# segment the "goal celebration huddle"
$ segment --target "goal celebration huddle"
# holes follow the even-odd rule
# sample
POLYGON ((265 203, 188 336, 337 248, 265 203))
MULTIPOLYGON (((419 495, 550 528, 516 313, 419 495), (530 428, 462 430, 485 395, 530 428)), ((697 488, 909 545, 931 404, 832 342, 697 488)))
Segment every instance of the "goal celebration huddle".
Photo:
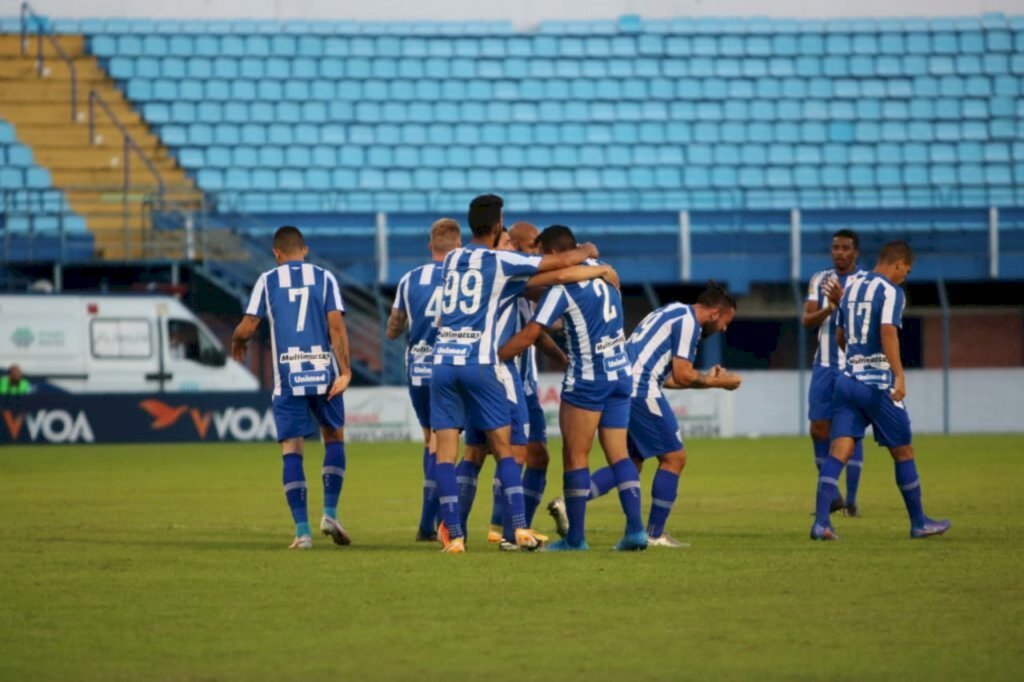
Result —
MULTIPOLYGON (((623 513, 623 532, 616 551, 687 547, 666 531, 688 455, 665 390, 740 389, 742 377, 719 366, 701 372, 694 367, 700 339, 726 331, 736 314, 736 302, 724 288, 712 282, 691 302, 672 302, 652 311, 627 335, 618 276, 592 243, 579 244, 569 226, 555 225, 543 229, 521 222, 505 227, 503 199, 495 195, 481 195, 470 203, 467 219, 471 240, 463 245, 460 223, 446 217, 433 223, 429 235, 430 262, 407 273, 399 283, 386 331, 391 340, 407 334, 406 373, 409 395, 423 432, 423 495, 416 541, 439 541, 444 553, 464 553, 471 534, 467 524, 486 456, 495 458, 491 525, 485 539, 503 550, 585 551, 587 503, 615 490, 623 513), (560 538, 553 540, 534 529, 536 513, 545 499, 549 458, 545 416, 538 399, 536 353, 540 351, 565 368, 559 412, 564 474, 561 489, 546 506, 560 538), (658 462, 649 494, 641 489, 640 473, 647 459, 658 462), (596 438, 607 464, 591 472, 589 454, 596 438), (458 460, 460 436, 466 441, 462 460, 458 460), (551 335, 562 335, 565 353, 551 335)), ((815 540, 839 540, 831 515, 858 516, 857 487, 863 461, 862 440, 869 425, 878 444, 889 449, 914 538, 943 534, 951 523, 925 516, 913 447, 899 343, 904 296, 900 288, 914 264, 914 253, 904 241, 884 245, 872 271, 858 269, 859 244, 856 233, 841 229, 832 238, 833 267, 812 277, 803 322, 818 329, 819 344, 809 393, 808 417, 818 475, 810 537, 815 540), (840 496, 837 480, 847 469, 847 496, 840 496)), ((273 414, 283 457, 283 487, 296 529, 292 549, 312 547, 303 457, 305 440, 320 431, 324 444, 321 531, 342 546, 352 542, 337 513, 346 472, 344 394, 351 378, 342 293, 333 274, 305 261, 308 249, 298 228, 281 227, 272 244, 278 266, 260 275, 232 342, 232 354, 240 361, 262 319, 267 318, 274 358, 273 414)))

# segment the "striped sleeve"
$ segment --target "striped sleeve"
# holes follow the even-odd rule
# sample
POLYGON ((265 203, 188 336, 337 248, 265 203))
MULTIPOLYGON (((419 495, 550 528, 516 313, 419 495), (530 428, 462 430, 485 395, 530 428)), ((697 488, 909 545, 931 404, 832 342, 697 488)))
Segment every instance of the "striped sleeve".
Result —
POLYGON ((344 314, 345 310, 339 286, 335 277, 333 274, 325 270, 325 312, 340 311, 344 314))
POLYGON ((673 337, 675 352, 676 356, 690 361, 691 363, 695 361, 697 349, 699 343, 700 337, 695 318, 691 315, 685 315, 678 320, 673 329, 673 337))
POLYGON ((503 251, 495 251, 494 254, 497 260, 501 264, 502 272, 509 277, 529 277, 537 273, 542 258, 538 256, 520 254, 515 252, 503 251))
POLYGON ((905 303, 905 296, 901 288, 890 285, 883 286, 884 293, 881 314, 881 324, 887 324, 895 326, 898 328, 902 328, 902 316, 905 303))
POLYGON ((266 273, 261 274, 253 288, 245 314, 261 318, 265 317, 266 311, 266 273))
POLYGON ((810 281, 806 301, 821 302, 821 287, 824 278, 825 271, 814 274, 810 281))
POLYGON ((538 304, 535 312, 532 321, 546 327, 551 327, 565 312, 568 306, 567 295, 565 288, 559 285, 550 288, 544 295, 538 304))
POLYGON ((400 281, 396 291, 394 302, 392 308, 401 312, 404 312, 408 314, 408 290, 411 272, 405 274, 400 281))

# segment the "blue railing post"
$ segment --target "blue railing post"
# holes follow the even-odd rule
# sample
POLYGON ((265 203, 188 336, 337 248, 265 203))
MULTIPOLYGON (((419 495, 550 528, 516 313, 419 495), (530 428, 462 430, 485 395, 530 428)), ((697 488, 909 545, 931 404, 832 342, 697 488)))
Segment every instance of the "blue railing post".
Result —
POLYGON ((937 282, 937 286, 942 318, 942 393, 943 433, 947 435, 950 433, 950 412, 949 408, 950 382, 950 357, 951 345, 950 322, 950 309, 945 281, 940 278, 937 282))
POLYGON ((388 275, 388 261, 389 257, 388 246, 388 225, 386 212, 378 212, 376 218, 376 229, 375 233, 376 239, 377 281, 380 284, 386 284, 388 275))
POLYGON ((999 216, 999 208, 990 206, 988 215, 989 219, 988 227, 989 245, 989 277, 996 280, 999 276, 1000 264, 999 216))
POLYGON ((687 282, 692 279, 691 227, 689 211, 683 210, 679 212, 679 247, 680 269, 680 277, 682 281, 687 282))

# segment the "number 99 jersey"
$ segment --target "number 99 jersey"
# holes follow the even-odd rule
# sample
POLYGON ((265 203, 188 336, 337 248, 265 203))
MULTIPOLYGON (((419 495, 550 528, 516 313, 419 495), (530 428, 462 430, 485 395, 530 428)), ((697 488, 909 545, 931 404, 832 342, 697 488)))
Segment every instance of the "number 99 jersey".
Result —
POLYGON ((293 261, 263 273, 255 284, 245 314, 261 318, 267 317, 270 324, 272 352, 274 357, 274 396, 325 395, 337 376, 337 367, 330 340, 327 323, 327 313, 334 311, 345 312, 340 291, 334 275, 315 265, 293 261))
POLYGON ((538 271, 541 258, 507 251, 495 251, 482 246, 472 245, 452 251, 445 259, 437 339, 434 348, 434 365, 497 364, 497 324, 502 300, 508 297, 507 288, 521 289, 522 283, 538 271))

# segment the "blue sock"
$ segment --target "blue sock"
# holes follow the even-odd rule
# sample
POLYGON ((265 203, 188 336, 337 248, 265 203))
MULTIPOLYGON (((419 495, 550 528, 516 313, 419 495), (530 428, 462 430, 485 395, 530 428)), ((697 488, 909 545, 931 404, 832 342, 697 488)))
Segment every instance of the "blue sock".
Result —
POLYGON ((921 526, 925 521, 925 516, 923 508, 920 482, 914 458, 909 460, 895 462, 895 476, 906 506, 912 525, 921 526))
POLYGON ((847 493, 845 502, 847 506, 856 506, 858 490, 862 471, 864 454, 863 453, 863 443, 861 439, 855 441, 855 447, 851 459, 848 461, 846 471, 846 485, 847 493))
POLYGON ((595 499, 606 494, 616 487, 615 475, 611 468, 606 466, 594 472, 590 475, 590 486, 591 492, 588 499, 595 499))
POLYGON ((498 476, 496 467, 495 476, 492 482, 492 513, 490 523, 493 526, 502 526, 503 522, 504 495, 501 481, 498 476))
POLYGON ((546 468, 535 468, 527 467, 523 475, 523 483, 525 499, 525 511, 527 526, 532 528, 532 522, 537 508, 543 499, 543 495, 546 487, 546 468))
POLYGON ((577 469, 563 473, 563 491, 569 523, 569 528, 566 540, 571 546, 578 546, 585 541, 585 520, 586 508, 591 486, 591 476, 588 468, 577 469))
POLYGON ((463 537, 464 533, 461 521, 458 500, 458 491, 454 464, 448 463, 437 463, 435 467, 435 475, 441 515, 442 519, 446 526, 452 539, 463 537))
POLYGON ((641 496, 639 475, 636 467, 630 458, 621 460, 611 467, 615 477, 615 481, 619 491, 619 499, 627 519, 626 530, 627 535, 644 531, 641 509, 641 496))
POLYGON ((419 529, 423 535, 433 535, 435 531, 435 521, 438 511, 438 506, 435 476, 436 456, 425 448, 425 460, 422 509, 419 529))
POLYGON ((466 528, 468 519, 475 497, 480 467, 472 462, 463 459, 458 465, 455 470, 461 522, 466 528))
POLYGON ((344 480, 346 461, 345 446, 343 442, 331 442, 325 444, 325 452, 322 471, 322 476, 324 491, 324 503, 323 514, 331 518, 337 519, 337 508, 344 480))
POLYGON ((830 440, 812 440, 813 446, 816 470, 820 473, 822 465, 829 456, 830 450, 830 440))
POLYGON ((283 456, 283 475, 282 480, 286 499, 296 526, 296 536, 311 535, 308 520, 307 502, 306 497, 307 490, 303 467, 303 459, 301 454, 290 453, 283 456))
MULTIPOLYGON (((497 471, 504 490, 504 515, 506 528, 512 530, 526 527, 524 498, 520 467, 512 457, 506 457, 498 461, 497 471)), ((514 542, 514 531, 513 538, 506 538, 514 542)))
POLYGON ((665 525, 677 495, 679 475, 663 469, 658 469, 655 474, 652 486, 652 499, 647 530, 648 536, 657 537, 663 535, 665 525))
POLYGON ((817 489, 816 502, 815 523, 824 526, 830 526, 829 511, 832 501, 838 493, 838 479, 844 466, 841 461, 833 457, 829 456, 822 465, 819 476, 817 489))

